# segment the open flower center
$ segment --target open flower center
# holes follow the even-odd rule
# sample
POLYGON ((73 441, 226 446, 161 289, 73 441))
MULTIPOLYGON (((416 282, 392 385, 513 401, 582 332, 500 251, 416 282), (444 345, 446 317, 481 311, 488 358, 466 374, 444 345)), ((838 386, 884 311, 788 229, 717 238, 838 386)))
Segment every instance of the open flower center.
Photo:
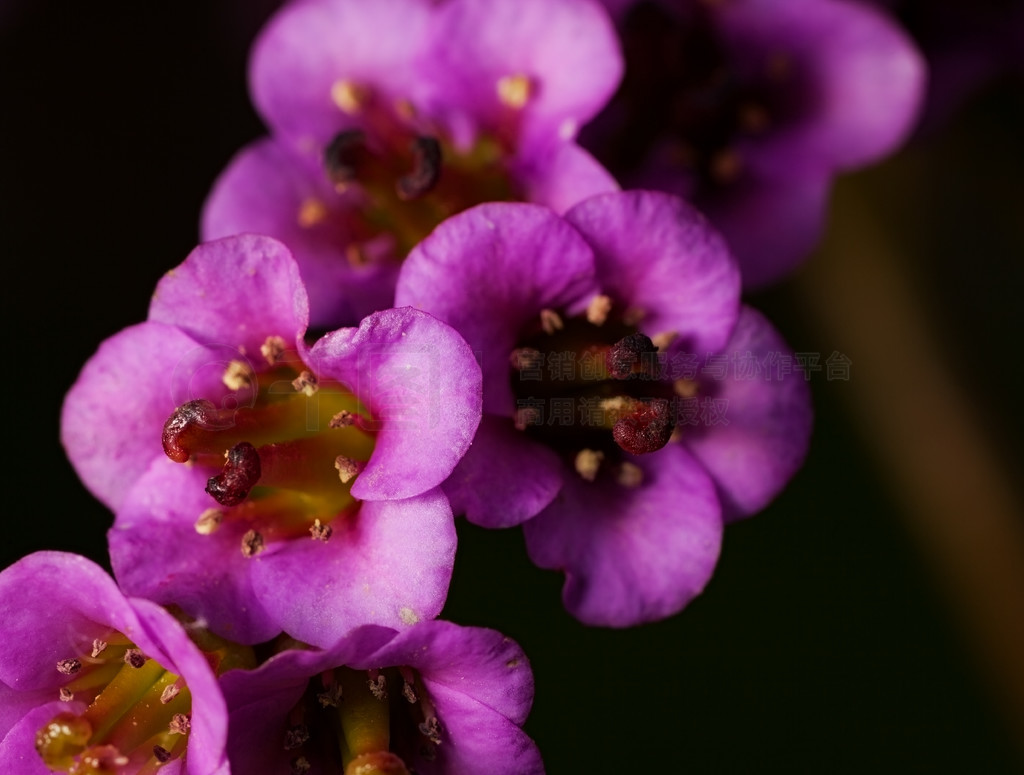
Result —
POLYGON ((719 31, 713 3, 691 2, 672 14, 655 2, 635 3, 623 20, 622 35, 627 70, 616 98, 622 120, 602 147, 606 162, 618 174, 638 167, 665 139, 670 141, 670 161, 689 172, 694 190, 689 193, 710 193, 737 180, 743 171, 745 146, 784 121, 788 121, 801 110, 803 85, 791 58, 781 51, 746 50, 741 58, 728 49, 719 31))
POLYGON ((87 651, 61 660, 55 668, 69 680, 60 688, 60 697, 64 702, 81 701, 88 705, 82 713, 62 712, 37 731, 35 745, 44 763, 50 770, 78 775, 112 775, 129 772, 145 775, 156 772, 161 766, 185 753, 191 725, 191 696, 182 679, 146 656, 123 635, 115 631, 94 640, 87 651))
POLYGON ((289 753, 291 770, 294 775, 301 775, 312 768, 312 761, 322 757, 327 759, 320 770, 355 775, 407 775, 414 771, 415 762, 433 760, 442 741, 443 732, 432 703, 417 671, 407 667, 362 671, 340 667, 322 673, 311 680, 304 696, 290 712, 282 741, 282 748, 289 753))
POLYGON ((634 483, 638 473, 623 453, 639 455, 655 452, 668 443, 676 426, 678 386, 664 377, 657 343, 637 330, 634 310, 615 310, 609 297, 597 296, 585 315, 564 318, 553 310, 543 310, 538 321, 525 332, 511 356, 511 380, 516 402, 515 426, 558 451, 582 477, 592 482, 602 470, 614 474, 624 484, 634 483))
POLYGON ((369 412, 346 387, 334 381, 320 380, 279 337, 270 337, 261 349, 267 368, 258 374, 247 364, 234 360, 223 375, 226 385, 248 401, 243 406, 222 409, 204 398, 180 405, 165 423, 162 440, 165 454, 178 463, 207 467, 211 474, 205 490, 212 497, 210 508, 197 519, 196 530, 204 535, 216 531, 225 520, 249 526, 241 549, 248 557, 261 552, 266 542, 303 536, 326 542, 331 537, 333 520, 355 511, 359 502, 350 495, 351 484, 373 452, 375 436, 369 412))
POLYGON ((324 171, 337 191, 354 190, 360 199, 359 206, 348 213, 353 240, 348 249, 350 259, 358 263, 369 251, 360 247, 383 234, 393 237, 398 255, 405 255, 447 217, 480 203, 520 198, 507 167, 511 138, 481 133, 469 148, 458 147, 443 132, 428 124, 408 102, 387 103, 371 89, 342 80, 335 84, 331 96, 340 110, 358 120, 360 128, 343 131, 324 149, 324 171))

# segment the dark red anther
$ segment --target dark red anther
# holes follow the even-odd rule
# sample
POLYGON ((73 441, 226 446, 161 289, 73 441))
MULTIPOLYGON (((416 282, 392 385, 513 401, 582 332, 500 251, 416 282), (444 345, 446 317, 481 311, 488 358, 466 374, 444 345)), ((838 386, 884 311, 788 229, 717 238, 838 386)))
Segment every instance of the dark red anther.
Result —
POLYGON ((634 333, 620 340, 610 347, 606 355, 606 367, 611 378, 618 379, 627 379, 634 375, 636 366, 640 367, 639 374, 651 378, 656 378, 657 374, 651 374, 652 368, 656 371, 657 359, 657 348, 649 337, 641 333, 634 333))
POLYGON ((637 455, 653 452, 663 448, 668 442, 674 429, 674 419, 672 415, 670 402, 663 399, 646 401, 637 401, 631 411, 620 418, 613 427, 612 431, 615 442, 625 451, 637 455))
POLYGON ((165 454, 172 460, 179 463, 184 463, 188 461, 191 455, 188 443, 189 432, 199 428, 207 428, 211 426, 217 410, 214 404, 208 400, 200 399, 188 402, 178 407, 165 423, 162 434, 162 443, 165 454))
POLYGON ((334 184, 341 184, 351 182, 357 178, 357 169, 362 158, 368 152, 365 143, 365 134, 360 130, 352 129, 339 132, 324 150, 324 165, 329 178, 334 184))
POLYGON ((413 172, 399 179, 396 184, 396 190, 399 198, 405 201, 416 199, 428 193, 437 183, 441 175, 442 155, 440 143, 436 138, 429 136, 418 136, 413 142, 411 148, 414 155, 413 172))
POLYGON ((240 442, 230 449, 222 472, 208 480, 206 490, 219 504, 226 506, 233 506, 245 499, 252 488, 258 482, 261 475, 261 466, 258 451, 250 442, 240 442))

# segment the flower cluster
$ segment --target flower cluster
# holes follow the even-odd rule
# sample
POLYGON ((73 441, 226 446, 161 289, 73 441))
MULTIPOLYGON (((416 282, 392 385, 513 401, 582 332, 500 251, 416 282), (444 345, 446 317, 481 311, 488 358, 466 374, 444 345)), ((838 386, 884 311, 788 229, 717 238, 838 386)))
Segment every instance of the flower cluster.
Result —
POLYGON ((9 646, 0 657, 0 759, 10 771, 75 775, 281 773, 516 775, 544 772, 538 748, 522 729, 534 695, 529 661, 517 644, 497 631, 439 620, 452 578, 459 516, 492 529, 522 525, 532 562, 565 573, 564 607, 587 626, 629 627, 675 615, 703 590, 716 566, 726 524, 761 511, 798 471, 812 427, 808 383, 798 371, 780 369, 759 380, 676 368, 677 364, 794 359, 780 333, 740 297, 744 288, 779 278, 813 247, 833 174, 887 154, 909 130, 923 86, 920 59, 899 29, 876 9, 846 0, 734 0, 728 3, 553 0, 291 0, 272 18, 253 46, 251 95, 271 134, 240 151, 215 183, 202 215, 203 243, 157 283, 146 320, 105 340, 67 394, 62 413, 62 444, 85 486, 114 513, 108 536, 113 579, 85 558, 52 552, 31 555, 0 573, 0 605, 9 646))

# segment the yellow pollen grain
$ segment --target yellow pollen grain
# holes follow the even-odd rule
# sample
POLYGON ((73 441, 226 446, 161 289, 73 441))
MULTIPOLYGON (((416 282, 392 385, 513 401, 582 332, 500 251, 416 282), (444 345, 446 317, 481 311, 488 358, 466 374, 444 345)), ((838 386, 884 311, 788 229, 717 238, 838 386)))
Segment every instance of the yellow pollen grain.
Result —
POLYGON ((605 458, 603 452, 589 449, 582 449, 577 454, 575 458, 574 465, 576 472, 585 480, 591 482, 595 480, 602 461, 605 458))
POLYGON ((247 363, 237 360, 232 360, 228 365, 222 377, 222 382, 230 390, 238 390, 251 386, 254 378, 254 373, 251 367, 247 363))
POLYGON ((330 94, 332 102, 343 112, 350 115, 358 113, 364 107, 369 95, 368 89, 350 81, 342 79, 334 82, 331 87, 330 94))
POLYGON ((524 74, 506 75, 498 79, 496 86, 497 95, 502 104, 517 110, 524 108, 533 95, 534 87, 530 77, 524 74))
POLYGON ((269 336, 260 347, 261 354, 268 364, 272 366, 276 364, 287 347, 286 341, 281 336, 269 336))
POLYGON ((586 317, 589 322, 596 326, 601 326, 607 319, 612 307, 612 302, 611 298, 605 295, 597 295, 589 302, 586 312, 586 317))
POLYGON ((419 617, 411 607, 404 606, 400 609, 399 614, 400 620, 407 625, 411 625, 415 624, 420 620, 419 617))
POLYGON ((313 198, 308 198, 302 202, 299 208, 297 216, 297 220, 300 226, 304 228, 310 228, 324 221, 328 214, 327 207, 319 199, 313 198))
POLYGON ((622 463, 620 467, 616 478, 619 484, 628 488, 635 488, 640 486, 643 481, 643 471, 636 465, 627 461, 622 463))

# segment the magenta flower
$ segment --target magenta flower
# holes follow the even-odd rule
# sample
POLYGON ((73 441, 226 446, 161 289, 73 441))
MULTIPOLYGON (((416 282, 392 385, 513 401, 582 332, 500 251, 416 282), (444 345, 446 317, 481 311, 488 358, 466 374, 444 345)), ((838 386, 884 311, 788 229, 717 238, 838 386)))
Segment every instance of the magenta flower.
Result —
POLYGON ((733 0, 716 4, 686 0, 602 0, 617 19, 625 50, 626 72, 619 93, 598 120, 584 132, 584 141, 625 185, 659 189, 680 195, 695 204, 722 232, 740 263, 745 287, 760 286, 783 277, 808 255, 821 236, 831 182, 836 173, 873 162, 892 152, 910 132, 917 117, 925 85, 925 69, 921 56, 900 28, 876 8, 849 0, 733 0))
POLYGON ((326 650, 288 650, 275 656, 254 671, 231 670, 220 679, 230 711, 228 755, 235 772, 328 773, 406 775, 536 775, 544 771, 537 747, 521 729, 533 700, 533 680, 528 660, 517 644, 496 631, 437 621, 422 622, 401 633, 375 626, 360 628, 326 650))
POLYGON ((443 218, 482 201, 515 199, 538 201, 562 210, 591 194, 617 188, 611 176, 572 141, 579 126, 594 116, 613 93, 622 71, 615 32, 601 6, 590 0, 443 0, 307 0, 286 5, 267 25, 254 47, 250 69, 252 97, 273 135, 242 150, 218 180, 205 207, 202 230, 205 239, 245 232, 266 233, 282 240, 293 250, 311 294, 312 321, 316 325, 349 325, 371 311, 391 306, 399 260, 443 218))
POLYGON ((759 511, 798 469, 807 447, 811 418, 807 387, 797 373, 745 380, 731 368, 741 355, 758 365, 790 351, 761 315, 739 305, 739 273, 723 242, 700 215, 675 197, 651 192, 625 192, 596 196, 576 206, 563 218, 540 206, 505 203, 482 205, 446 221, 408 257, 399 279, 396 298, 431 312, 452 325, 482 357, 485 415, 473 446, 444 486, 456 513, 464 511, 470 520, 493 528, 524 522, 528 552, 537 565, 566 571, 565 604, 574 615, 588 624, 626 626, 674 614, 701 591, 718 557, 723 522, 759 511))
POLYGON ((124 590, 164 604, 176 604, 219 634, 247 644, 267 640, 283 629, 309 643, 332 643, 351 627, 370 622, 400 627, 438 615, 448 590, 456 539, 449 504, 438 488, 470 444, 480 417, 480 371, 468 347, 450 327, 412 308, 371 314, 358 328, 339 329, 306 346, 307 300, 295 262, 283 245, 267 237, 243 236, 202 245, 158 283, 147 321, 106 340, 69 393, 63 410, 63 442, 84 484, 117 513, 109 538, 114 571, 124 590))
POLYGON ((147 600, 126 598, 102 569, 82 556, 42 551, 24 558, 0 573, 0 612, 4 625, 5 647, 0 655, 0 768, 3 772, 36 775, 60 772, 184 775, 226 775, 230 772, 225 753, 228 723, 225 702, 206 656, 192 643, 179 623, 167 612, 147 600))

